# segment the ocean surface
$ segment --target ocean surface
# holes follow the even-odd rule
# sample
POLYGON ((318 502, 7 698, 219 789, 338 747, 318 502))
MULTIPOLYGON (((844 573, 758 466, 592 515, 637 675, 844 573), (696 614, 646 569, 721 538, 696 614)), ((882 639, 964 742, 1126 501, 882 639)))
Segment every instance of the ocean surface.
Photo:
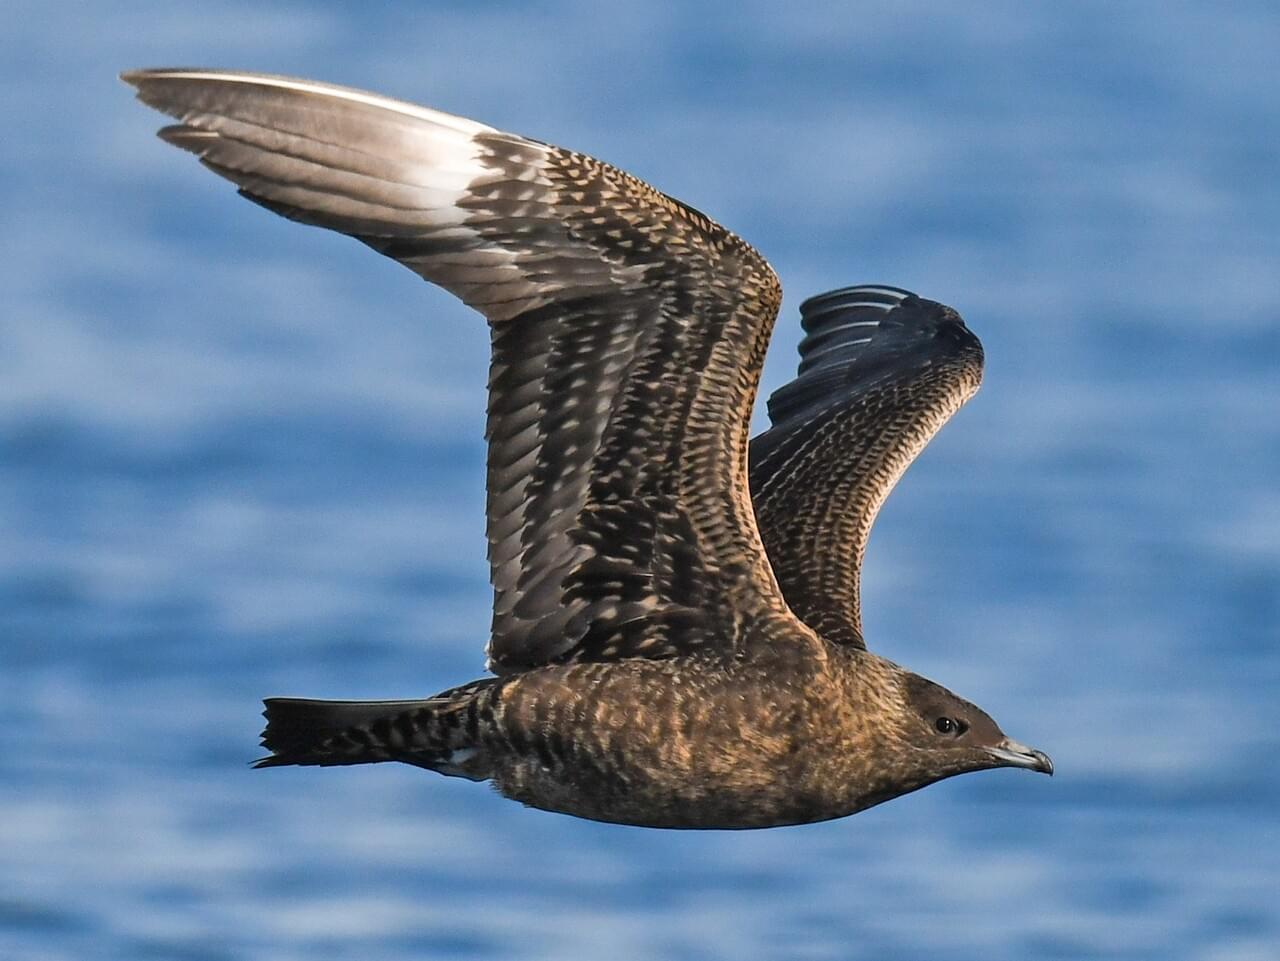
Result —
POLYGON ((1271 4, 732 4, 385 4, 370 12, 336 4, 17 3, 0 40, 0 211, 0 546, 0 958, 4 961, 405 961, 409 959, 952 959, 956 961, 1269 961, 1280 956, 1280 412, 1280 18, 1271 4), (400 766, 254 771, 262 696, 417 697, 480 675, 491 607, 483 538, 483 412, 488 340, 480 317, 355 243, 272 218, 151 134, 161 122, 113 78, 123 68, 177 63, 263 69, 370 87, 587 151, 626 167, 741 232, 772 260, 788 292, 762 390, 792 376, 802 298, 849 282, 891 283, 955 305, 987 346, 987 383, 911 469, 876 523, 863 586, 870 646, 986 706, 1010 734, 1053 755, 1054 779, 1009 770, 960 777, 839 822, 759 832, 662 832, 595 824, 522 808, 481 786, 400 766))

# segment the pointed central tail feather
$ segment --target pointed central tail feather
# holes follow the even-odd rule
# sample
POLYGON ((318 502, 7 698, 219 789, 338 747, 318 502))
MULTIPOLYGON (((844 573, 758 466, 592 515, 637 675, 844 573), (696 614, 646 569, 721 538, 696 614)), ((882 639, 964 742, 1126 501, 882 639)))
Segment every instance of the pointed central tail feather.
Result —
POLYGON ((264 701, 267 724, 262 734, 262 745, 273 753, 253 763, 256 768, 292 765, 345 765, 397 760, 429 768, 447 761, 453 752, 470 746, 464 711, 478 687, 470 685, 424 700, 384 701, 342 701, 293 698, 269 698, 264 701))

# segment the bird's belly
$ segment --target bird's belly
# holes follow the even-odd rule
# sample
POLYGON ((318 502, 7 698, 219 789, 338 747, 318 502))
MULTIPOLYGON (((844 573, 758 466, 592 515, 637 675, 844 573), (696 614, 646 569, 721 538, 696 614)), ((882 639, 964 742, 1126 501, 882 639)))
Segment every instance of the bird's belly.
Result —
POLYGON ((589 766, 552 769, 522 761, 502 766, 493 776, 494 785, 505 796, 540 809, 600 821, 648 827, 746 829, 805 823, 841 816, 849 811, 833 810, 810 797, 791 791, 784 778, 763 783, 752 789, 737 781, 704 776, 693 782, 649 776, 649 772, 629 778, 603 775, 589 766))
POLYGON ((501 794, 537 808, 603 821, 653 827, 690 828, 752 828, 818 821, 850 813, 845 797, 828 796, 814 776, 823 748, 806 716, 806 699, 756 685, 744 690, 713 683, 681 697, 686 688, 663 677, 658 685, 614 685, 597 678, 590 695, 574 698, 561 687, 554 692, 554 709, 535 703, 538 691, 528 691, 528 703, 513 697, 498 736, 487 744, 487 773, 501 794))

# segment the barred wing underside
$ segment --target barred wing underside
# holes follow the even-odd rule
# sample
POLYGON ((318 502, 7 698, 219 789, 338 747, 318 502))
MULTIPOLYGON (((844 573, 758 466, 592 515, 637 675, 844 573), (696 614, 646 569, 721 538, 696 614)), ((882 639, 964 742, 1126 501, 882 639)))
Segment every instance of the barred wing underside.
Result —
POLYGON ((774 393, 768 402, 772 427, 751 442, 751 489, 760 529, 775 576, 792 611, 827 640, 862 647, 859 575, 869 532, 880 507, 909 465, 947 420, 979 388, 983 362, 982 346, 953 309, 896 288, 863 286, 838 290, 807 300, 801 308, 805 336, 797 378, 774 393))

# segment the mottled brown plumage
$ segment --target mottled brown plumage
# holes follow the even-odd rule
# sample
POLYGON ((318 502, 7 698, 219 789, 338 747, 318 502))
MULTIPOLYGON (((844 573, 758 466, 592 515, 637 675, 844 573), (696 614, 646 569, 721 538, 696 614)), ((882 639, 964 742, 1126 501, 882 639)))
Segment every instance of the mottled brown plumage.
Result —
POLYGON ((799 376, 769 398, 772 427, 751 443, 751 488, 758 521, 773 571, 792 610, 825 639, 864 647, 860 616, 859 575, 869 531, 882 504, 907 467, 952 414, 978 390, 982 375, 982 346, 953 309, 894 287, 854 287, 813 297, 801 306, 804 329, 799 376))
POLYGON ((216 71, 156 70, 125 74, 141 100, 180 121, 160 134, 239 186, 242 195, 288 218, 350 234, 460 297, 488 318, 492 339, 488 425, 488 540, 495 599, 488 663, 496 675, 421 701, 351 702, 268 699, 264 766, 399 761, 495 784, 503 794, 537 807, 607 821, 666 827, 759 827, 839 817, 954 774, 1001 765, 1052 771, 1047 756, 1008 740, 983 711, 865 649, 859 620, 858 573, 869 527, 884 497, 927 440, 978 386, 982 348, 952 310, 892 288, 849 288, 807 302, 800 376, 770 400, 771 427, 748 449, 748 421, 781 292, 774 273, 752 247, 701 214, 605 163, 432 110, 309 81, 216 71))

